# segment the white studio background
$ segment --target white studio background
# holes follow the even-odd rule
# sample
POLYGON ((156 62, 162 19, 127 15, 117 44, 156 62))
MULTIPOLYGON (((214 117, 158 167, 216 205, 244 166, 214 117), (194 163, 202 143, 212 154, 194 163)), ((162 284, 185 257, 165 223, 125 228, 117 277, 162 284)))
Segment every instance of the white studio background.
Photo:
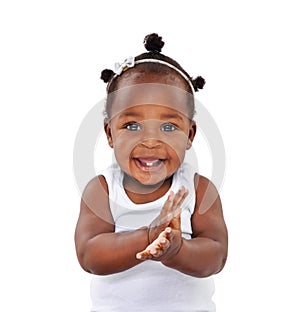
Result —
POLYGON ((86 114, 105 95, 105 85, 98 79, 103 68, 113 68, 114 63, 144 51, 142 43, 144 35, 157 31, 166 42, 163 52, 178 61, 192 75, 203 75, 208 83, 197 96, 214 118, 222 134, 226 152, 226 178, 220 191, 230 237, 229 255, 226 267, 216 278, 216 293, 217 312, 260 311, 298 311, 300 306, 296 283, 299 279, 298 225, 299 147, 299 81, 300 63, 299 33, 300 25, 297 1, 237 1, 135 1, 29 1, 2 1, 0 5, 1 47, 0 54, 1 104, 0 121, 1 133, 1 210, 0 214, 1 264, 1 311, 89 311, 89 275, 80 268, 75 255, 73 235, 78 214, 80 197, 72 171, 73 145, 79 125, 86 114))

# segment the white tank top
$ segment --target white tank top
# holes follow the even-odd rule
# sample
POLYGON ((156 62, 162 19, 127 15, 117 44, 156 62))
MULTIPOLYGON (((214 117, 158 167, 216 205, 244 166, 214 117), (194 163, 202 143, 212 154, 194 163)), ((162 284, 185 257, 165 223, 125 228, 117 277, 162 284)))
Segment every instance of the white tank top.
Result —
MULTIPOLYGON (((214 291, 214 283, 212 278, 196 278, 167 267, 159 262, 148 260, 134 267, 119 273, 103 276, 94 275, 91 284, 92 312, 139 312, 143 310, 147 312, 212 312, 216 309, 212 299, 214 291)), ((128 197, 123 187, 123 179, 124 175, 117 164, 114 164, 101 173, 105 178, 108 186, 110 207, 115 224, 115 232, 130 231, 149 225, 158 215, 169 193, 152 202, 143 204, 135 204, 128 197)), ((191 218, 195 205, 195 193, 194 180, 195 170, 189 165, 184 163, 173 176, 172 184, 170 190, 176 191, 183 185, 190 191, 182 206, 181 222, 182 236, 190 240, 192 232, 191 218)))

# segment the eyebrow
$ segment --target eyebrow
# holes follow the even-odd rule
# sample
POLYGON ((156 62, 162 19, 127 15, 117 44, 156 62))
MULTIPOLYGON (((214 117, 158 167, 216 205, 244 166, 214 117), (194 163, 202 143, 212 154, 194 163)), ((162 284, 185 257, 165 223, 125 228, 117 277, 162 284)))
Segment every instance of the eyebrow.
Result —
MULTIPOLYGON (((162 113, 160 116, 161 119, 176 119, 182 121, 183 119, 183 117, 179 115, 181 114, 171 113, 162 113)), ((129 117, 134 118, 143 117, 143 115, 141 113, 137 112, 121 112, 123 113, 119 114, 119 118, 124 118, 129 117)))
POLYGON ((163 119, 178 119, 183 120, 182 116, 178 115, 180 114, 172 113, 165 113, 163 114, 162 114, 159 116, 163 119))
POLYGON ((119 117, 140 117, 141 115, 140 113, 136 112, 123 112, 119 114, 119 117))

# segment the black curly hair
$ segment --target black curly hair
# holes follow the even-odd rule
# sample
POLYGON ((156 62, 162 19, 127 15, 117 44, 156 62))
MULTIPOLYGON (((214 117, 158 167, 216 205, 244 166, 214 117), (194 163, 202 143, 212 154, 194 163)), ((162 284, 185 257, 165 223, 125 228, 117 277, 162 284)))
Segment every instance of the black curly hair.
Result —
MULTIPOLYGON (((148 52, 143 53, 135 57, 134 60, 135 62, 140 61, 146 59, 152 59, 162 61, 167 63, 172 66, 165 65, 160 63, 148 62, 137 64, 134 67, 141 73, 146 73, 151 72, 163 75, 173 74, 183 77, 183 76, 170 67, 173 66, 181 72, 188 78, 183 80, 187 86, 187 91, 193 94, 193 92, 203 88, 205 82, 204 78, 200 76, 193 78, 182 68, 180 64, 173 59, 161 53, 164 43, 161 36, 155 33, 147 35, 144 39, 144 46, 148 52), (188 83, 187 79, 190 81, 190 83, 188 83), (192 85, 193 90, 191 88, 192 85)), ((107 93, 109 94, 117 90, 119 78, 123 75, 117 75, 113 70, 109 69, 104 69, 101 74, 101 79, 106 83, 108 83, 107 88, 107 93)), ((107 102, 106 107, 106 112, 110 103, 107 102)))

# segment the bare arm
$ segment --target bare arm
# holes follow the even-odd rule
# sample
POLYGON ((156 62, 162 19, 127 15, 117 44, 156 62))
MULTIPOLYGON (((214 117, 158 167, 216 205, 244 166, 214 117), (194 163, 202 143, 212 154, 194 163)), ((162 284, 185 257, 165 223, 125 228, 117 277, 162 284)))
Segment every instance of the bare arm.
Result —
POLYGON ((148 244, 148 237, 147 228, 129 232, 119 233, 114 233, 114 222, 109 208, 108 193, 106 182, 104 178, 100 176, 95 178, 89 183, 84 192, 82 198, 79 218, 77 224, 75 234, 75 241, 77 256, 80 264, 85 271, 99 275, 103 275, 115 273, 128 269, 140 263, 136 258, 136 253, 145 248, 148 244))
POLYGON ((223 216, 221 202, 217 190, 209 180, 203 177, 197 175, 195 178, 196 192, 196 203, 195 210, 192 216, 192 221, 193 237, 189 240, 182 238, 182 244, 180 249, 176 256, 169 260, 162 261, 164 265, 182 272, 186 274, 198 277, 206 277, 221 271, 225 264, 227 256, 228 240, 227 230, 223 216))

